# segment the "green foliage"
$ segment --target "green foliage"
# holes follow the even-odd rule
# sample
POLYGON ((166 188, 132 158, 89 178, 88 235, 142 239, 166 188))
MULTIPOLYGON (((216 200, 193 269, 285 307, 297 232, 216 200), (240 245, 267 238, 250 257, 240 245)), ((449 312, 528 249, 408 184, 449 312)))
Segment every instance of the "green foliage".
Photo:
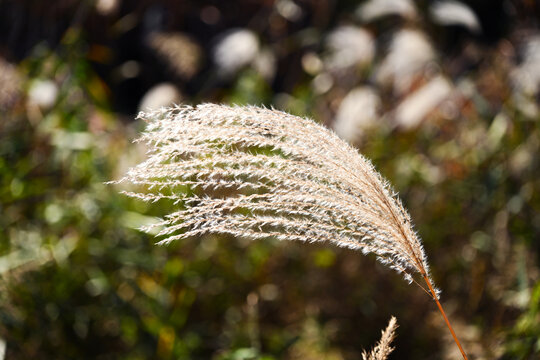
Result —
MULTIPOLYGON (((38 42, 15 66, 23 79, 18 100, 0 109, 0 339, 6 343, 6 358, 103 359, 355 359, 374 344, 391 313, 400 322, 393 358, 435 358, 447 356, 444 325, 428 316, 438 310, 421 290, 409 286, 373 260, 349 251, 318 245, 293 244, 210 236, 175 243, 165 247, 155 246, 153 236, 136 230, 168 212, 168 203, 147 204, 118 195, 118 189, 103 183, 118 177, 144 157, 144 149, 131 142, 145 125, 132 121, 136 108, 123 109, 125 98, 144 91, 137 87, 168 78, 186 93, 186 102, 226 102, 267 104, 332 125, 332 119, 344 97, 354 86, 372 84, 384 49, 369 66, 332 75, 332 87, 322 92, 315 81, 325 70, 312 74, 301 65, 304 54, 315 53, 320 62, 325 59, 324 35, 343 19, 348 19, 357 2, 348 1, 332 11, 317 7, 301 20, 303 27, 262 8, 263 18, 272 18, 271 26, 258 28, 258 19, 250 23, 264 41, 272 42, 280 66, 272 83, 252 69, 243 69, 234 79, 222 81, 220 89, 208 89, 205 77, 181 83, 157 67, 142 67, 139 83, 118 86, 123 56, 148 57, 142 41, 129 40, 133 33, 143 32, 140 9, 80 24, 77 16, 57 45, 38 42), (58 92, 51 105, 43 106, 32 102, 30 92, 43 81, 52 81, 58 92), (117 47, 102 40, 113 36, 116 43, 117 47)), ((460 61, 479 63, 453 77, 463 101, 452 118, 435 111, 413 130, 403 130, 394 124, 390 115, 402 99, 389 88, 380 87, 385 116, 365 131, 357 146, 396 187, 416 223, 444 301, 456 309, 450 315, 467 349, 482 358, 537 359, 540 353, 540 285, 539 281, 540 239, 540 122, 529 104, 537 104, 538 95, 513 96, 514 87, 507 81, 514 67, 508 64, 508 39, 501 39, 498 46, 473 47, 460 60, 442 52, 437 66, 452 72, 460 61), (481 51, 481 58, 466 58, 481 51)), ((393 17, 369 26, 382 43, 402 24, 393 17)), ((436 40, 452 35, 423 22, 420 27, 436 40)), ((254 17, 251 4, 237 13, 246 19, 254 17)), ((174 18, 170 25, 190 27, 190 21, 174 18)))

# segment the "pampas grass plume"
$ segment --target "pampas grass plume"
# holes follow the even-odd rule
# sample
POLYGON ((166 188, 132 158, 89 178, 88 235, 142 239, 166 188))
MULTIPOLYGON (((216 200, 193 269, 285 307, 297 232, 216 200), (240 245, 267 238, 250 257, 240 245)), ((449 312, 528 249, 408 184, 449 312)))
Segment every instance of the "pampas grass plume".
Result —
POLYGON ((147 160, 129 170, 125 177, 115 182, 127 182, 148 187, 152 192, 124 192, 128 195, 147 201, 168 199, 182 206, 167 215, 161 222, 149 226, 145 230, 160 227, 161 244, 211 233, 226 234, 254 239, 271 238, 306 242, 327 241, 339 246, 374 254, 380 262, 400 273, 411 283, 418 274, 428 286, 427 292, 435 300, 465 359, 465 355, 438 300, 438 291, 433 287, 423 246, 413 227, 410 216, 389 184, 374 168, 371 162, 331 131, 309 119, 291 115, 280 111, 252 106, 240 107, 211 104, 195 106, 178 106, 142 113, 138 117, 149 122, 147 129, 138 140, 147 144, 150 148, 147 160))

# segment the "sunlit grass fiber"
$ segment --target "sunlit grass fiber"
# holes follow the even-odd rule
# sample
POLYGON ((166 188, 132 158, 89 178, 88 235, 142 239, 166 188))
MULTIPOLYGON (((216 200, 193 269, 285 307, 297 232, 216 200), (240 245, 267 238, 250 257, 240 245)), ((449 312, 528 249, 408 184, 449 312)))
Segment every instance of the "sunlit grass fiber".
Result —
POLYGON ((177 106, 140 114, 139 118, 149 121, 147 129, 138 140, 147 144, 150 148, 147 160, 129 170, 125 177, 116 182, 127 182, 148 187, 151 192, 124 192, 128 195, 150 202, 168 198, 178 204, 178 209, 173 210, 159 223, 150 225, 146 230, 162 227, 158 235, 162 237, 161 243, 212 233, 226 234, 256 239, 273 237, 282 240, 297 240, 307 242, 328 241, 340 246, 375 254, 379 261, 402 274, 411 283, 418 274, 428 286, 428 292, 436 302, 464 357, 466 358, 438 300, 438 292, 433 286, 425 253, 420 240, 413 228, 410 216, 391 187, 374 168, 370 161, 328 129, 310 120, 274 110, 256 107, 233 107, 211 104, 195 106, 177 106))

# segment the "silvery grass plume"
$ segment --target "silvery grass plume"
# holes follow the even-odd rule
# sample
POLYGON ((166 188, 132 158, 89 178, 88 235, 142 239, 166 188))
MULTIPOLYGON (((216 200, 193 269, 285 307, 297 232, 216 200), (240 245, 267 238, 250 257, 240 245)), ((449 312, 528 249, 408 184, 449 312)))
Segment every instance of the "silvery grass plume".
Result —
POLYGON ((394 316, 392 316, 385 330, 381 332, 381 339, 373 349, 368 353, 363 350, 362 356, 362 360, 386 360, 390 354, 394 349, 391 344, 395 337, 395 331, 398 327, 396 319, 394 316))
POLYGON ((166 244, 176 240, 212 233, 227 234, 255 239, 272 238, 309 242, 328 241, 342 247, 361 250, 365 254, 374 253, 379 261, 404 275, 409 282, 414 281, 413 275, 419 273, 428 286, 430 294, 443 312, 438 299, 438 293, 432 285, 425 253, 407 212, 394 192, 369 161, 331 131, 309 119, 297 117, 280 111, 256 107, 233 107, 211 104, 195 106, 181 106, 140 113, 138 117, 149 122, 147 129, 137 141, 146 143, 149 147, 148 159, 128 171, 125 177, 117 181, 147 186, 152 192, 123 192, 127 195, 150 202, 168 199, 179 205, 179 209, 169 214, 160 222, 144 229, 162 228, 158 235, 164 237, 160 244, 166 244))

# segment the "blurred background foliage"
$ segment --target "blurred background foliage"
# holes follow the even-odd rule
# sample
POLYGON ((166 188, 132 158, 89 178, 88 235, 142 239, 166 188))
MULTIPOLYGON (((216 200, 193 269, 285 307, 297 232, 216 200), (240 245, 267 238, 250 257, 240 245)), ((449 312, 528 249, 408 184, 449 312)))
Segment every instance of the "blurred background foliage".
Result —
POLYGON ((138 110, 178 103, 220 102, 271 106, 320 121, 359 148, 395 186, 410 211, 424 242, 444 304, 471 359, 538 359, 540 355, 540 30, 540 4, 533 0, 442 0, 299 0, 171 1, 119 0, 0 0, 0 358, 14 359, 328 359, 359 359, 363 348, 371 348, 393 313, 399 321, 394 359, 456 359, 460 357, 430 297, 372 259, 355 252, 320 244, 311 245, 207 236, 158 248, 153 237, 136 229, 169 211, 170 204, 147 204, 118 195, 119 187, 103 185, 145 157, 143 148, 131 142, 145 126, 134 119, 138 110))

